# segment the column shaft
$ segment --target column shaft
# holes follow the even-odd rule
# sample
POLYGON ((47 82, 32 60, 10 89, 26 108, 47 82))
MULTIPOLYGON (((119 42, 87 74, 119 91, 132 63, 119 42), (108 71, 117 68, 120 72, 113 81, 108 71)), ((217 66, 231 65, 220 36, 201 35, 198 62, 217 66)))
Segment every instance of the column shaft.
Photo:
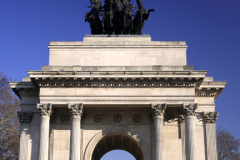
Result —
POLYGON ((154 160, 164 160, 163 142, 163 124, 164 116, 166 108, 166 104, 165 103, 163 104, 156 104, 158 105, 151 104, 151 113, 154 119, 154 160))
POLYGON ((80 127, 81 123, 80 122, 81 118, 80 115, 72 115, 71 133, 70 148, 70 160, 80 160, 80 127))
POLYGON ((196 160, 196 145, 195 128, 195 116, 188 115, 185 119, 185 134, 186 136, 185 135, 186 142, 185 140, 186 144, 185 142, 186 148, 186 160, 196 160))
POLYGON ((48 115, 41 115, 40 133, 39 148, 39 160, 48 160, 49 144, 49 128, 50 116, 48 115))
POLYGON ((155 129, 154 138, 154 143, 155 153, 154 151, 155 155, 155 160, 162 160, 164 159, 163 148, 163 115, 159 116, 155 116, 154 119, 154 131, 155 129))
POLYGON ((81 117, 83 113, 83 104, 81 103, 79 104, 68 104, 68 108, 69 108, 72 115, 71 120, 72 118, 71 128, 71 132, 70 149, 70 160, 80 160, 81 156, 80 139, 81 131, 80 133, 81 123, 81 117))

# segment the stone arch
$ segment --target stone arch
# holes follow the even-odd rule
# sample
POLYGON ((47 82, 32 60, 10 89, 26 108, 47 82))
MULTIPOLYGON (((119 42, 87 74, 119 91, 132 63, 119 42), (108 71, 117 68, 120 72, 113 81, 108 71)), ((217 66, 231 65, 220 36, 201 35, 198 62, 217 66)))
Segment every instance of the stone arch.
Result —
POLYGON ((130 153, 138 160, 147 160, 151 159, 150 154, 149 148, 148 148, 143 139, 140 135, 135 132, 131 129, 123 127, 118 126, 114 126, 103 130, 94 135, 93 137, 88 144, 85 150, 84 155, 84 160, 100 160, 98 159, 94 159, 94 154, 98 153, 100 158, 106 153, 112 150, 119 149, 121 149, 126 151, 130 153), (125 144, 122 143, 120 148, 119 144, 115 147, 110 146, 104 151, 95 150, 97 146, 101 145, 105 147, 103 143, 104 141, 109 143, 109 140, 114 140, 112 139, 119 141, 119 137, 122 141, 124 141, 125 144), (131 150, 130 150, 125 147, 126 145, 130 140, 133 141, 129 143, 132 143, 135 148, 131 150), (134 153, 132 152, 137 151, 134 153))

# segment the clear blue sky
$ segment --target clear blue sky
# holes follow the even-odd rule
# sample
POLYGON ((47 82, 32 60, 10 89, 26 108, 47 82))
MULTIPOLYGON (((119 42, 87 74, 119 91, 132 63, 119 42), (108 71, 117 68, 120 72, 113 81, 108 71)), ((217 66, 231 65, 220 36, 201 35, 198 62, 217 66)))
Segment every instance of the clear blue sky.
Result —
MULTIPOLYGON (((240 75, 239 69, 240 69, 240 1, 238 0, 142 0, 146 9, 154 8, 156 12, 152 13, 143 30, 143 34, 150 34, 153 41, 186 41, 189 47, 187 51, 188 59, 188 65, 194 65, 194 69, 199 70, 208 70, 208 76, 213 76, 215 81, 229 81, 225 89, 216 102, 216 110, 220 112, 219 118, 217 125, 227 129, 238 138, 240 139, 240 128, 238 116, 240 112, 239 95, 240 87, 239 83, 240 75)), ((85 12, 90 11, 87 7, 91 3, 87 0, 0 0, 0 71, 2 71, 14 80, 20 81, 23 76, 28 76, 26 70, 40 70, 42 65, 48 65, 48 50, 47 46, 50 41, 82 41, 85 34, 90 34, 89 24, 84 22, 85 12)))

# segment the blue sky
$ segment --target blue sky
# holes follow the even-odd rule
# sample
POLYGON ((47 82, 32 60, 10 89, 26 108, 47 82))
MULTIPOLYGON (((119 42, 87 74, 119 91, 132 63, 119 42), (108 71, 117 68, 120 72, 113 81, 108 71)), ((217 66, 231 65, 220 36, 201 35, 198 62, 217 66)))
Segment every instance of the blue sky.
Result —
MULTIPOLYGON (((185 41, 189 47, 187 51, 188 59, 188 65, 194 65, 194 70, 208 70, 208 76, 213 76, 215 81, 228 81, 226 87, 216 102, 216 110, 220 112, 217 125, 227 129, 238 138, 240 139, 240 121, 238 117, 240 110, 239 97, 240 85, 238 85, 240 76, 239 71, 240 67, 239 63, 240 57, 240 0, 142 0, 146 9, 154 8, 156 12, 152 13, 143 30, 143 34, 150 34, 153 41, 185 41)), ((48 65, 48 46, 50 41, 82 41, 85 34, 90 34, 89 24, 84 22, 85 12, 90 11, 87 7, 91 3, 87 0, 0 0, 0 70, 10 77, 14 80, 20 81, 23 76, 28 76, 26 70, 40 70, 42 65, 48 65)))

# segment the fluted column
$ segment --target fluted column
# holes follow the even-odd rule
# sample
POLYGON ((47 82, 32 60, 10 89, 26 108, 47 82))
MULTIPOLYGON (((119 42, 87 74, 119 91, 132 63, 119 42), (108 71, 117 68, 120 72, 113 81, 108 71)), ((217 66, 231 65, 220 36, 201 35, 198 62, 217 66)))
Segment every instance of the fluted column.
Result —
POLYGON ((70 109, 72 117, 71 115, 71 119, 72 121, 71 124, 71 131, 70 148, 70 160, 80 160, 80 135, 81 121, 81 117, 83 113, 83 104, 81 103, 79 104, 68 104, 68 108, 70 109))
POLYGON ((196 144, 195 127, 195 111, 197 107, 197 104, 183 104, 182 108, 185 118, 185 138, 186 156, 186 160, 196 160, 196 144))
POLYGON ((216 133, 216 124, 217 118, 219 114, 219 112, 210 112, 208 113, 204 113, 205 129, 207 151, 207 154, 208 160, 217 160, 217 150, 216 133))
POLYGON ((29 144, 30 140, 29 133, 29 126, 33 116, 33 112, 17 112, 18 117, 20 124, 20 135, 19 152, 19 156, 18 160, 24 160, 28 159, 29 151, 29 144))
POLYGON ((39 147, 39 151, 38 155, 39 159, 37 160, 48 160, 49 156, 49 129, 50 117, 52 113, 52 104, 37 104, 37 109, 41 110, 40 111, 41 122, 40 123, 40 130, 39 147))
POLYGON ((163 142, 163 123, 164 117, 166 106, 166 104, 156 104, 158 105, 151 104, 151 112, 154 119, 154 160, 164 160, 163 142))

